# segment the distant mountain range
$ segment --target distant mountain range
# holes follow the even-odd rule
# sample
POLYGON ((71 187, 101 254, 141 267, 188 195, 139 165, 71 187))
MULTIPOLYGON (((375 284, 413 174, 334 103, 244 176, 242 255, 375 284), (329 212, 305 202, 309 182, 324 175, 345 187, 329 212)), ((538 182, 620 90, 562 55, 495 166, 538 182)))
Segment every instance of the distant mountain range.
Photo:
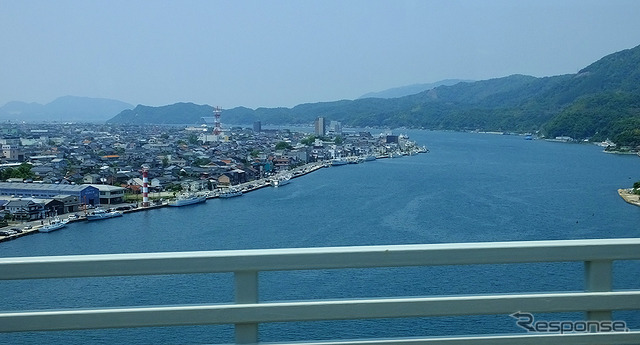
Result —
POLYGON ((428 83, 416 84, 405 86, 397 87, 377 92, 371 92, 361 96, 359 99, 366 98, 396 98, 416 94, 425 91, 430 90, 439 86, 449 86, 457 84, 463 82, 474 82, 471 80, 448 79, 432 83, 428 83))
MULTIPOLYGON (((608 55, 576 73, 543 78, 521 75, 471 82, 460 82, 453 85, 443 85, 414 94, 395 98, 363 98, 352 100, 303 104, 290 108, 259 108, 254 110, 242 107, 224 110, 222 123, 247 124, 259 120, 266 124, 309 124, 318 116, 340 121, 345 125, 357 127, 373 126, 425 128, 435 129, 540 132, 549 137, 570 136, 576 139, 588 138, 599 141, 609 138, 621 144, 635 146, 640 145, 640 46, 608 55)), ((149 107, 139 106, 132 110, 126 110, 108 121, 112 123, 198 123, 203 116, 211 116, 213 107, 185 103, 162 107, 149 107)), ((380 96, 390 95, 390 90, 380 96)))
MULTIPOLYGON (((640 46, 607 55, 576 73, 542 78, 523 75, 516 75, 480 81, 447 80, 432 84, 412 85, 364 95, 360 99, 301 104, 291 108, 263 108, 253 109, 238 107, 223 111, 222 123, 247 124, 259 120, 266 124, 309 124, 318 116, 340 121, 347 126, 405 127, 437 129, 507 131, 541 133, 548 137, 569 136, 578 139, 604 140, 608 138, 623 145, 640 146, 640 46)), ((45 105, 35 103, 11 102, 0 108, 0 120, 47 121, 82 121, 139 124, 194 124, 213 114, 212 106, 181 103, 158 107, 140 105, 136 106, 114 100, 66 96, 45 105)))
POLYGON ((206 105, 197 105, 193 103, 177 103, 175 104, 157 107, 139 105, 132 109, 128 109, 124 110, 106 122, 113 123, 146 124, 148 123, 159 124, 194 124, 199 123, 202 117, 213 117, 213 107, 206 105), (126 121, 118 121, 118 119, 123 119, 126 121), (148 120, 153 118, 153 122, 148 120))
POLYGON ((124 110, 133 108, 133 105, 116 100, 100 98, 95 98, 68 96, 64 96, 44 105, 37 103, 28 103, 16 101, 10 102, 0 108, 0 120, 5 121, 50 122, 64 122, 71 121, 94 122, 104 122, 124 110))

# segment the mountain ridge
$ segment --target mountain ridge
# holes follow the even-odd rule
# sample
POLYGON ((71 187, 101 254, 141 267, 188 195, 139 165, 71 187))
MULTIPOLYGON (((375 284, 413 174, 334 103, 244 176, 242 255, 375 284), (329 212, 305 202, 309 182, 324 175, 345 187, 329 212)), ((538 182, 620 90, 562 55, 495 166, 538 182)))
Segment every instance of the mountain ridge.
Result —
POLYGON ((134 107, 133 105, 114 99, 71 96, 62 96, 44 105, 36 102, 29 103, 18 101, 10 101, 0 108, 0 120, 11 121, 46 122, 57 121, 61 121, 104 122, 125 109, 134 107))
MULTIPOLYGON (((590 64, 577 73, 545 77, 536 77, 519 74, 498 78, 440 86, 414 94, 395 98, 363 98, 352 100, 300 104, 292 108, 260 108, 253 110, 241 106, 223 111, 223 121, 229 123, 249 123, 259 120, 266 124, 309 124, 318 116, 340 121, 346 126, 361 127, 370 126, 426 128, 430 129, 512 131, 538 133, 548 136, 570 136, 576 139, 604 140, 608 138, 629 146, 640 146, 640 45, 632 48, 610 54, 590 64)), ((150 111, 143 117, 131 118, 122 113, 108 121, 114 123, 172 123, 171 114, 160 116, 159 112, 150 111)), ((198 122, 200 118, 180 116, 180 121, 198 122)))
POLYGON ((451 86, 463 82, 473 82, 472 80, 450 79, 446 79, 432 83, 422 83, 403 86, 391 88, 385 90, 374 92, 370 92, 358 97, 358 99, 369 98, 396 98, 415 94, 435 88, 439 86, 451 86))
MULTIPOLYGON (((223 111, 223 123, 246 124, 259 120, 266 124, 308 124, 320 116, 339 121, 348 126, 406 127, 455 130, 480 130, 534 132, 550 136, 569 136, 579 139, 601 140, 618 138, 624 144, 640 146, 640 45, 607 55, 583 68, 576 73, 545 77, 536 77, 518 74, 498 78, 469 82, 465 81, 440 85, 414 94, 387 98, 374 97, 300 104, 290 108, 256 108, 237 107, 223 111)), ((97 106, 97 99, 81 98, 92 100, 93 111, 79 99, 67 95, 43 106, 37 103, 11 102, 0 108, 0 120, 9 116, 20 121, 29 117, 51 121, 64 112, 86 120, 88 113, 96 121, 106 120, 111 123, 152 124, 175 124, 198 123, 202 117, 212 117, 213 106, 190 103, 179 103, 158 107, 139 105, 134 107, 123 102, 118 103, 119 111, 97 113, 95 107, 105 109, 107 105, 97 106), (74 103, 74 111, 64 110, 67 103, 74 103)))

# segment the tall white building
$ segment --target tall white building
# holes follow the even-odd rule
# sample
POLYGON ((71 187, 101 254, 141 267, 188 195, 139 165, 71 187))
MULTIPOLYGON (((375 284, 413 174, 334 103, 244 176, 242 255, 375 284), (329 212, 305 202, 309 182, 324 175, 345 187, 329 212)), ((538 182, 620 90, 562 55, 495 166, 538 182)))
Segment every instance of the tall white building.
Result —
POLYGON ((326 134, 326 121, 324 117, 317 117, 315 121, 315 135, 318 136, 325 136, 326 134))

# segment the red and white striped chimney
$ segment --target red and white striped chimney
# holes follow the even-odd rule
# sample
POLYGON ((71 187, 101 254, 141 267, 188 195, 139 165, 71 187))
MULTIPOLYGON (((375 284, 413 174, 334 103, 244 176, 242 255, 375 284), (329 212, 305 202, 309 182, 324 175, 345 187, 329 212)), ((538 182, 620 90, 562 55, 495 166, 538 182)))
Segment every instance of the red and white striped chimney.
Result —
POLYGON ((148 168, 144 166, 142 167, 143 179, 143 190, 142 188, 143 199, 142 206, 144 207, 148 207, 149 205, 148 190, 148 168))

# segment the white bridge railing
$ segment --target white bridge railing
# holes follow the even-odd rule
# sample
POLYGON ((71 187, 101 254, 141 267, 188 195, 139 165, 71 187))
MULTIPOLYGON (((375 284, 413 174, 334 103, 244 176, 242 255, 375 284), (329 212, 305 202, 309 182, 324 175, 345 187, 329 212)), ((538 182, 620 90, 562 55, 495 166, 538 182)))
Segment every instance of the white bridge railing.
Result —
MULTIPOLYGON (((406 245, 189 252, 0 258, 0 280, 207 273, 233 272, 235 276, 235 304, 225 304, 83 309, 17 312, 0 312, 0 332, 11 332, 223 324, 235 324, 236 340, 238 344, 259 343, 258 324, 274 322, 391 318, 471 315, 510 314, 519 310, 533 313, 585 311, 587 320, 610 320, 613 310, 640 310, 640 290, 612 292, 612 262, 616 260, 640 260, 640 239, 628 239, 611 239, 406 245), (451 265, 556 262, 577 262, 585 262, 585 292, 504 294, 464 296, 366 299, 258 303, 258 272, 265 271, 451 265)), ((318 344, 511 344, 640 344, 640 331, 599 333, 486 335, 455 337, 402 338, 398 339, 323 342, 318 344)))

